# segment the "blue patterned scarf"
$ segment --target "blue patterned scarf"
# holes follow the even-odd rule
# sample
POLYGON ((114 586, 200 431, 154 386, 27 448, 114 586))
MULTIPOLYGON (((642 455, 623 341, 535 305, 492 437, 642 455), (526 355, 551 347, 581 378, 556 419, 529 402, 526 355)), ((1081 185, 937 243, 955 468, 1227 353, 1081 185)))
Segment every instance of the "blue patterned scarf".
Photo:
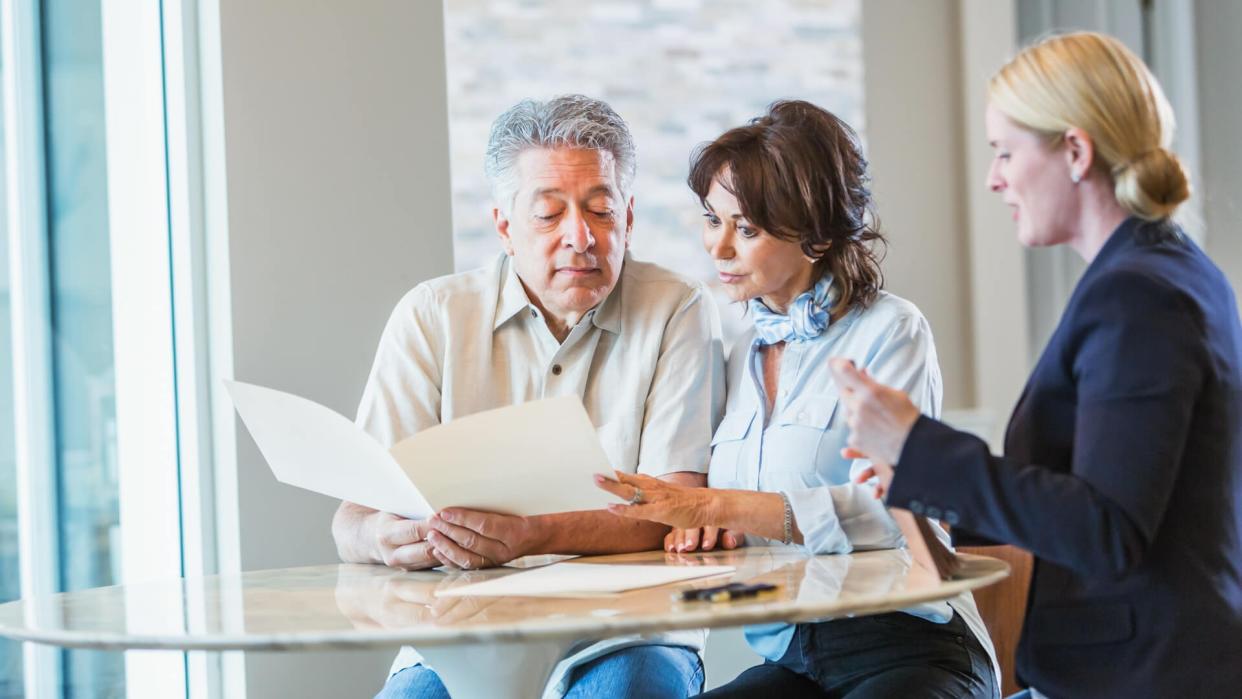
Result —
POLYGON ((830 273, 821 278, 812 289, 801 294, 790 304, 787 315, 772 311, 758 298, 752 299, 749 303, 758 337, 760 343, 768 345, 779 343, 813 339, 822 334, 829 324, 829 311, 835 305, 838 293, 832 283, 834 277, 830 273))

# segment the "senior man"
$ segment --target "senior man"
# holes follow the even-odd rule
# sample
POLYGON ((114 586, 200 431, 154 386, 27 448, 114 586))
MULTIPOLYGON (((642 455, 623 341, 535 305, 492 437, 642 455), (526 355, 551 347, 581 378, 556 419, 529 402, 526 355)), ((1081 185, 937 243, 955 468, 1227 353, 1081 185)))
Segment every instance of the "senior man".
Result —
MULTIPOLYGON (((518 103, 494 121, 485 164, 495 202, 492 218, 504 252, 492 266, 421 283, 399 302, 384 331, 358 413, 357 423, 387 446, 428 427, 486 409, 569 393, 581 397, 614 468, 704 486, 710 439, 723 404, 723 356, 715 307, 701 285, 627 255, 635 213, 631 187, 635 171, 634 145, 626 124, 605 102, 577 95, 518 103)), ((342 560, 413 569, 441 566, 468 569, 498 565, 528 554, 602 554, 658 549, 669 529, 596 511, 522 517, 450 508, 425 521, 412 521, 344 501, 334 517, 333 533, 342 560)), ((684 697, 701 691, 703 631, 614 638, 575 651, 559 665, 548 685, 547 696, 684 697)), ((444 685, 413 649, 405 648, 398 657, 381 697, 448 697, 444 685)))

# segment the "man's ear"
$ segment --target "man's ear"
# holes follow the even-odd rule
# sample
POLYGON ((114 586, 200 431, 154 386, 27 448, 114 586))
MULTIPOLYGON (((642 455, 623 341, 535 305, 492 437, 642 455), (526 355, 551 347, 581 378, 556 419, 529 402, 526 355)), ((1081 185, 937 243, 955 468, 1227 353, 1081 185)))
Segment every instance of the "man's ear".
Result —
POLYGON ((1081 128, 1072 127, 1064 134, 1065 153, 1066 161, 1071 178, 1076 182, 1088 177, 1094 162, 1094 144, 1089 134, 1081 128))
POLYGON ((507 255, 511 257, 514 253, 513 246, 509 230, 509 220, 503 212, 498 208, 493 208, 493 216, 494 226, 497 234, 507 255))
POLYGON ((625 240, 625 249, 629 249, 634 218, 634 208, 635 204, 634 197, 631 196, 626 205, 626 217, 625 240))

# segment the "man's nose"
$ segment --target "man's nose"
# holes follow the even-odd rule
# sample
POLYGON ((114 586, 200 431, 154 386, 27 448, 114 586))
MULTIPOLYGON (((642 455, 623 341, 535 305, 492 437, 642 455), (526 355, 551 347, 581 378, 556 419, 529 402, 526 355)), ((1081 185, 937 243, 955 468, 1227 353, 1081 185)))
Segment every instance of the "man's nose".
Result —
POLYGON ((590 249, 594 246, 595 240, 587 221, 580 211, 571 211, 564 219, 562 225, 563 245, 571 248, 577 253, 583 253, 590 249))

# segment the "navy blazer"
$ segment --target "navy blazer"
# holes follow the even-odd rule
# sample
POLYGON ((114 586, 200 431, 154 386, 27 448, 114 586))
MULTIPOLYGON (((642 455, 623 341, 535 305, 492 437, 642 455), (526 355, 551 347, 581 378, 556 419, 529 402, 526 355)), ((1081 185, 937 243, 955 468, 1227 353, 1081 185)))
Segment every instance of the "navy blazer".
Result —
POLYGON ((992 456, 985 442, 922 416, 904 444, 887 503, 950 522, 956 534, 974 535, 1028 549, 1036 559, 1016 670, 1020 679, 1051 697, 1242 697, 1242 328, 1233 292, 1220 270, 1172 224, 1128 219, 1111 236, 1079 282, 1010 419, 1003 457, 992 456))

